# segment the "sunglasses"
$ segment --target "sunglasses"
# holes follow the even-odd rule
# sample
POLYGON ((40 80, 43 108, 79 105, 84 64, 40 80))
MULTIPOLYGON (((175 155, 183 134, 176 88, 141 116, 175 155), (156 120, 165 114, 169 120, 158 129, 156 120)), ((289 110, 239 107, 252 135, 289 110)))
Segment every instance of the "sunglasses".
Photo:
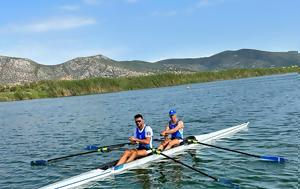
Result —
POLYGON ((139 123, 143 120, 136 120, 135 123, 139 123))

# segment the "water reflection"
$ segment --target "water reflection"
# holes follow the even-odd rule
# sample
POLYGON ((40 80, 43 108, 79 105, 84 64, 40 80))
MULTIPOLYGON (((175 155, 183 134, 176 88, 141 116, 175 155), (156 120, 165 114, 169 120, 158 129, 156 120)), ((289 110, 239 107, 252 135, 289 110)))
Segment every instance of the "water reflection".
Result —
POLYGON ((149 169, 135 169, 133 170, 135 177, 136 175, 136 180, 138 185, 145 189, 150 189, 151 187, 152 181, 151 177, 152 171, 149 169))

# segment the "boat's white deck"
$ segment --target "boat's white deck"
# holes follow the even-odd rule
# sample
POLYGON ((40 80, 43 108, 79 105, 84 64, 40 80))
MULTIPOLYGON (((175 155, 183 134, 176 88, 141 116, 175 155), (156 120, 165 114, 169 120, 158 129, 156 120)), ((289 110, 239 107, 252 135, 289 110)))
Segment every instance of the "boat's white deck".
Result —
MULTIPOLYGON (((92 170, 70 178, 65 180, 60 181, 41 188, 44 189, 56 189, 61 188, 65 189, 70 188, 77 187, 87 183, 107 177, 110 175, 119 173, 131 168, 140 166, 153 161, 164 158, 162 155, 158 155, 154 154, 131 162, 126 164, 124 164, 116 169, 110 168, 106 170, 98 169, 92 170)), ((232 136, 235 133, 247 128, 249 122, 243 124, 224 129, 214 132, 206 134, 200 135, 195 136, 198 141, 205 143, 210 143, 218 139, 232 136)), ((169 156, 173 156, 180 152, 181 152, 187 149, 194 148, 200 145, 196 144, 191 144, 187 145, 182 145, 163 152, 169 156)))

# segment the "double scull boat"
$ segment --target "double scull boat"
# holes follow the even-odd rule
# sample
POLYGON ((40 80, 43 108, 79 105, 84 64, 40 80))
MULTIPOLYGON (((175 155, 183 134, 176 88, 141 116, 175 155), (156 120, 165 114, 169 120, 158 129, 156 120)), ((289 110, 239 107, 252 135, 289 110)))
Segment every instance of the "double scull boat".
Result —
MULTIPOLYGON (((152 154, 147 156, 133 161, 128 163, 117 166, 116 167, 112 166, 108 167, 108 166, 95 169, 81 174, 61 181, 42 187, 42 189, 65 189, 77 187, 88 183, 108 177, 111 175, 120 173, 128 169, 134 168, 150 162, 165 158, 163 155, 156 154, 152 154)), ((194 136, 197 141, 204 143, 211 143, 216 140, 232 136, 234 133, 238 132, 247 128, 249 122, 210 133, 206 134, 198 135, 194 136)), ((163 153, 169 156, 173 156, 185 150, 197 147, 200 144, 191 143, 193 144, 184 144, 166 151, 163 153)))

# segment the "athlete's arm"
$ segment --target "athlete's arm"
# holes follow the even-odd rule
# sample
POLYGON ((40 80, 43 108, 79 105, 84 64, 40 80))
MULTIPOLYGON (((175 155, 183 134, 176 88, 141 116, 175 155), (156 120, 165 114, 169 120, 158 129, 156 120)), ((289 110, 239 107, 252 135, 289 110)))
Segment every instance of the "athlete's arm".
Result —
POLYGON ((170 126, 166 125, 165 130, 161 132, 161 136, 163 136, 167 137, 168 134, 167 133, 168 129, 169 131, 169 127, 170 126))
POLYGON ((140 139, 133 137, 132 137, 128 140, 134 141, 135 143, 150 144, 151 140, 152 135, 153 137, 153 132, 151 128, 149 127, 147 127, 145 131, 146 133, 145 139, 140 139))
POLYGON ((166 133, 167 134, 172 134, 181 129, 185 127, 184 126, 183 121, 179 121, 176 127, 172 129, 167 130, 166 133))
POLYGON ((150 144, 151 138, 152 137, 146 137, 146 139, 140 139, 134 138, 134 141, 138 143, 146 144, 150 144))

